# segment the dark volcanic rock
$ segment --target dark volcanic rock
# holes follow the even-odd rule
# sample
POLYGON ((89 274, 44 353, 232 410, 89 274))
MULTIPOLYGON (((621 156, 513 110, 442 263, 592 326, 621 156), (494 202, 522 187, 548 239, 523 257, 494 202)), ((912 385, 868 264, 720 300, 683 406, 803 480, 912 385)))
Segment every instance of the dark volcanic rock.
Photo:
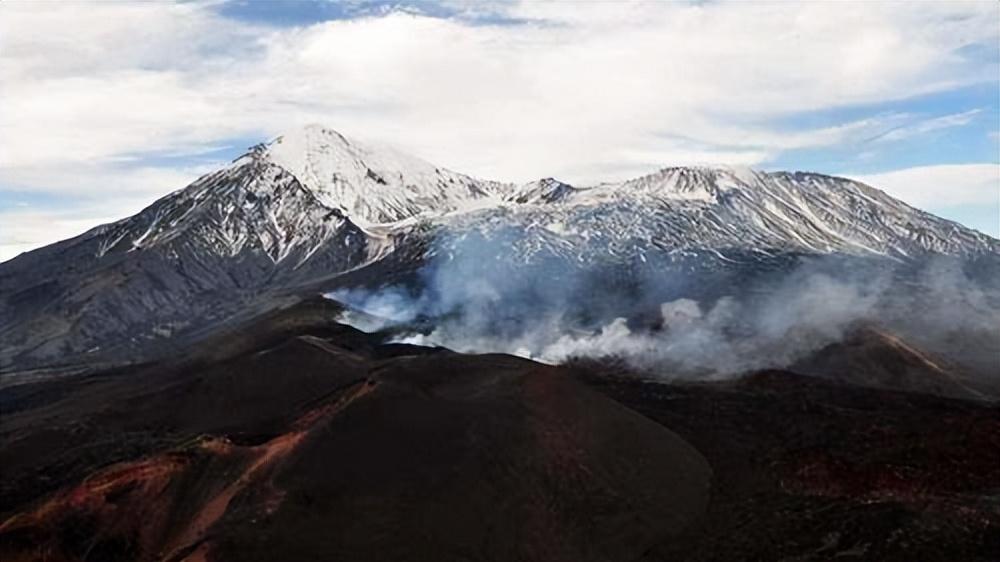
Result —
POLYGON ((714 473, 711 501, 705 517, 683 534, 652 548, 642 560, 847 560, 946 561, 993 560, 1000 549, 1000 503, 996 502, 1000 473, 1000 409, 976 402, 849 386, 779 371, 762 372, 736 382, 705 384, 663 384, 615 374, 592 366, 585 376, 596 388, 675 431, 708 458, 714 473))
POLYGON ((736 381, 700 384, 654 383, 600 362, 553 368, 506 355, 465 355, 439 349, 383 344, 379 338, 333 322, 338 305, 318 299, 273 311, 209 339, 172 361, 106 373, 0 389, 5 412, 0 429, 0 556, 4 560, 378 560, 931 560, 993 560, 999 548, 1000 410, 988 404, 843 384, 865 374, 848 371, 869 363, 843 363, 839 382, 775 371, 760 372, 736 381))
POLYGON ((853 330, 842 340, 830 344, 791 365, 789 371, 818 376, 831 380, 861 386, 917 392, 955 398, 981 399, 985 396, 973 388, 957 373, 955 368, 907 343, 897 336, 869 326, 862 326, 853 330))
POLYGON ((707 501, 710 469, 699 453, 673 433, 579 383, 562 370, 507 356, 472 356, 399 346, 382 359, 377 341, 345 327, 302 320, 311 310, 300 305, 283 315, 268 317, 228 351, 196 350, 203 360, 147 367, 144 372, 90 379, 48 404, 24 407, 3 426, 4 520, 0 525, 0 551, 4 560, 33 559, 43 555, 61 560, 255 560, 340 558, 351 560, 628 560, 687 527, 700 516, 707 501), (310 334, 287 329, 308 324, 310 334))

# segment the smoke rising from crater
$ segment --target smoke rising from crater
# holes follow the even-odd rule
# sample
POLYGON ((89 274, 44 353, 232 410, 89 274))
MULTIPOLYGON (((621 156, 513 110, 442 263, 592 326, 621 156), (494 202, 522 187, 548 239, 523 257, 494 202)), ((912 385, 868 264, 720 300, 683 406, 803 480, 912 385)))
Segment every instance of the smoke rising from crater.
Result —
POLYGON ((938 259, 917 268, 884 259, 837 256, 789 258, 777 266, 749 261, 739 264, 698 256, 686 261, 666 255, 611 263, 581 263, 553 255, 534 256, 527 264, 509 241, 468 234, 441 251, 420 271, 418 283, 373 289, 341 289, 327 295, 352 307, 341 320, 367 331, 386 330, 396 342, 441 346, 464 352, 504 352, 555 364, 578 358, 619 358, 637 369, 675 378, 722 378, 757 369, 784 367, 838 340, 860 323, 878 324, 917 337, 924 344, 942 343, 963 330, 995 335, 1000 322, 999 290, 970 280, 960 263, 938 259))

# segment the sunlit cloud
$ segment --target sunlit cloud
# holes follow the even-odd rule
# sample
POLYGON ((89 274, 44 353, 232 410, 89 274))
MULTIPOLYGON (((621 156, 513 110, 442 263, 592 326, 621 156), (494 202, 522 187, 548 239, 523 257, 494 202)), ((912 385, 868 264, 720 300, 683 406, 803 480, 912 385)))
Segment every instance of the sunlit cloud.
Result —
POLYGON ((155 154, 199 155, 243 139, 263 140, 316 121, 353 136, 389 143, 444 166, 483 177, 520 182, 551 175, 578 185, 629 177, 666 165, 723 163, 764 166, 792 150, 845 146, 864 142, 899 143, 996 116, 994 109, 958 107, 927 115, 880 111, 823 125, 788 127, 782 120, 802 113, 891 102, 996 81, 999 7, 993 3, 780 3, 576 3, 514 2, 417 4, 405 9, 366 4, 342 11, 341 19, 269 26, 262 18, 237 18, 232 4, 0 3, 0 74, 4 111, 0 113, 2 187, 81 195, 154 198, 184 185, 204 161, 152 166, 144 159, 155 154))

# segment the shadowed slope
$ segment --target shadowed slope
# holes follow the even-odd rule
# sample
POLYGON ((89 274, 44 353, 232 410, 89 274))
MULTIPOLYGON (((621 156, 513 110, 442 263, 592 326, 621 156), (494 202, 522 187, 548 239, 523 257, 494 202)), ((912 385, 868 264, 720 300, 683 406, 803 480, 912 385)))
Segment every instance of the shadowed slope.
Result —
POLYGON ((977 402, 852 386, 780 371, 761 372, 737 381, 700 384, 664 384, 639 380, 599 367, 587 378, 596 388, 676 432, 704 455, 713 468, 712 496, 704 518, 681 535, 652 547, 643 558, 646 562, 759 560, 860 561, 993 561, 1000 546, 1000 510, 995 499, 1000 473, 1000 409, 977 402))
POLYGON ((192 354, 213 359, 147 367, 145 371, 93 379, 46 404, 22 408, 3 426, 4 506, 7 515, 0 525, 0 552, 5 560, 35 559, 42 554, 60 560, 258 560, 326 558, 333 553, 351 560, 628 560, 691 523, 701 513, 707 498, 710 470, 698 452, 670 432, 575 381, 563 370, 503 355, 472 356, 403 346, 384 347, 360 332, 307 318, 317 310, 302 304, 256 323, 230 351, 194 350, 192 354), (309 326, 304 334, 288 326, 309 326))
POLYGON ((831 344, 790 366, 789 370, 855 385, 926 393, 955 398, 977 399, 984 398, 982 394, 970 387, 940 359, 932 357, 892 334, 872 327, 859 327, 850 332, 843 340, 831 344))

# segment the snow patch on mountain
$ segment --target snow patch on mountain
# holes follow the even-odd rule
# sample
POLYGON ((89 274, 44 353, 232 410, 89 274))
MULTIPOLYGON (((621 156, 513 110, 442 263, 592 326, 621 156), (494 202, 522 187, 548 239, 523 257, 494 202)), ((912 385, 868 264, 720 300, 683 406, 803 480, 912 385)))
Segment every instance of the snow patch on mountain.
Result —
POLYGON ((477 179, 439 167, 389 147, 380 147, 348 139, 336 131, 312 125, 279 137, 266 147, 266 155, 271 161, 287 170, 313 191, 325 205, 341 210, 362 225, 390 223, 430 212, 441 213, 500 202, 508 185, 477 179))
POLYGON ((370 229, 376 225, 398 224, 403 229, 422 222, 453 230, 470 229, 488 237, 497 229, 508 235, 512 229, 523 231, 518 240, 525 252, 575 253, 583 261, 596 254, 645 255, 644 245, 667 251, 707 251, 717 253, 733 248, 783 252, 874 254, 903 259, 926 253, 964 255, 999 251, 996 240, 903 204, 880 191, 852 180, 802 172, 764 172, 744 167, 669 167, 629 181, 576 187, 550 177, 520 185, 482 180, 447 170, 390 148, 350 140, 333 130, 309 126, 276 139, 265 148, 265 156, 307 186, 325 206, 341 210, 356 223, 370 229))

